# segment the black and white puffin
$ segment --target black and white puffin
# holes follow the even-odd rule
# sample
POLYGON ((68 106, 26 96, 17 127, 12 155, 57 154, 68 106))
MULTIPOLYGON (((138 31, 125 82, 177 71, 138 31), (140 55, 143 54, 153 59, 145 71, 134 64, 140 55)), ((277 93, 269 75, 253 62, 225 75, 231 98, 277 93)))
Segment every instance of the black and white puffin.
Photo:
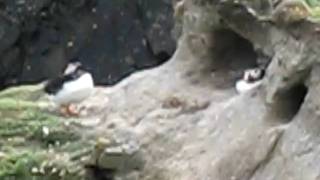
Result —
POLYGON ((243 77, 243 78, 237 81, 236 84, 236 89, 238 93, 243 93, 255 88, 259 86, 262 82, 262 80, 265 74, 265 70, 260 68, 252 68, 254 69, 249 69, 244 72, 243 77))
POLYGON ((69 116, 76 116, 80 113, 75 108, 74 104, 79 103, 86 99, 92 94, 94 87, 94 82, 91 74, 87 71, 84 68, 78 61, 74 63, 70 63, 64 73, 64 74, 50 80, 45 84, 44 91, 49 95, 49 99, 56 105, 60 107, 60 112, 69 116))

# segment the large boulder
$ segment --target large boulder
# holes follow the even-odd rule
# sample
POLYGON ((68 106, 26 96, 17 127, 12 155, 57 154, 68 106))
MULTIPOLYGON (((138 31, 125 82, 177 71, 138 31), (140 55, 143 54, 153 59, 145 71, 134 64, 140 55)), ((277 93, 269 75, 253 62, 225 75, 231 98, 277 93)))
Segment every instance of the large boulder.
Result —
POLYGON ((50 0, 6 0, 0 3, 0 22, 1 26, 0 33, 0 54, 2 58, 0 82, 0 87, 16 84, 37 82, 61 73, 70 59, 77 58, 92 70, 97 84, 113 84, 136 70, 155 66, 169 59, 175 49, 175 41, 172 35, 173 26, 172 7, 171 1, 163 0, 154 2, 134 0, 120 1, 114 0, 110 1, 98 0, 64 1, 50 0))

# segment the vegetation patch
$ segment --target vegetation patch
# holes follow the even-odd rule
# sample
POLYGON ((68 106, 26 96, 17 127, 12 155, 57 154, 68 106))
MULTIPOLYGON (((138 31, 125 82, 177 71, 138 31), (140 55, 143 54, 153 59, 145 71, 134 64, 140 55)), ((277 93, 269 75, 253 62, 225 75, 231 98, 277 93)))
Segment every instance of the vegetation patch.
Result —
POLYGON ((82 160, 91 154, 91 147, 90 143, 83 139, 78 129, 70 123, 65 123, 71 120, 49 113, 46 109, 48 102, 36 100, 33 100, 35 96, 34 93, 39 93, 38 88, 30 86, 26 87, 22 87, 7 89, 0 93, 0 159, 0 180, 7 180, 79 180, 84 178, 85 169, 82 160))

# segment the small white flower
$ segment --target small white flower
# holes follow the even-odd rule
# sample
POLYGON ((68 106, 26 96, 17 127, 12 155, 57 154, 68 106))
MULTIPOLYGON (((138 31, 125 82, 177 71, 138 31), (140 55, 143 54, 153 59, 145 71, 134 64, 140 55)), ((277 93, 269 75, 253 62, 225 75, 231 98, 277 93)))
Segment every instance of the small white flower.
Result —
POLYGON ((0 151, 0 159, 7 156, 6 155, 5 153, 0 151))
POLYGON ((45 126, 43 127, 42 128, 42 132, 44 136, 48 136, 50 132, 49 128, 45 126))
POLYGON ((52 168, 51 173, 53 174, 57 172, 58 171, 57 168, 53 167, 55 168, 52 168))
POLYGON ((39 172, 38 168, 36 167, 32 167, 31 172, 34 173, 34 174, 39 172))
POLYGON ((70 122, 69 121, 65 121, 64 124, 64 125, 68 127, 69 125, 70 127, 70 122))
POLYGON ((39 171, 41 174, 45 174, 45 171, 43 167, 41 167, 39 171))

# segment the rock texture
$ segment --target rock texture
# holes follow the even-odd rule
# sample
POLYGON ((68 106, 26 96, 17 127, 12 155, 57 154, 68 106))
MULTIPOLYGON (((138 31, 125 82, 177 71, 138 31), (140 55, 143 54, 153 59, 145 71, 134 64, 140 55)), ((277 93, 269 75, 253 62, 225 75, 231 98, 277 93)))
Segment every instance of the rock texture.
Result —
POLYGON ((83 0, 77 1, 59 0, 5 0, 0 2, 0 54, 1 58, 0 71, 0 87, 16 84, 37 82, 46 78, 55 76, 61 72, 71 58, 79 58, 81 62, 90 68, 97 84, 113 84, 136 70, 155 66, 169 59, 175 49, 175 41, 172 35, 173 26, 172 9, 171 1, 162 0, 151 3, 147 0, 140 1, 136 0, 125 1, 83 0))
MULTIPOLYGON (((311 16, 283 24, 271 18, 274 7, 264 1, 230 1, 186 0, 176 8, 176 18, 180 25, 176 27, 180 37, 177 51, 169 61, 156 68, 139 72, 132 75, 113 87, 97 87, 94 95, 80 105, 86 107, 80 118, 74 119, 63 118, 47 110, 48 106, 43 106, 45 98, 37 91, 9 89, 1 94, 10 105, 3 108, 5 113, 12 108, 16 109, 15 102, 20 102, 20 113, 32 108, 50 128, 56 129, 66 122, 72 122, 67 132, 75 132, 75 137, 68 134, 61 137, 76 139, 67 139, 63 145, 51 149, 52 153, 65 154, 62 158, 68 166, 54 165, 76 177, 92 179, 157 180, 278 180, 298 180, 305 179, 316 180, 320 179, 319 160, 319 101, 317 97, 319 93, 320 69, 318 59, 319 40, 318 25, 311 16), (241 76, 244 69, 257 66, 267 67, 267 74, 259 88, 244 94, 236 94, 233 83, 241 76), (69 155, 86 148, 90 150, 79 153, 73 158, 69 155), (37 98, 38 102, 30 102, 30 98, 37 98)), ((6 137, 2 135, 4 147, 2 157, 17 157, 10 149, 19 147, 29 153, 31 147, 8 143, 6 137)), ((21 122, 21 118, 29 120, 29 127, 33 130, 44 125, 34 126, 32 118, 21 115, 11 119, 10 122, 21 122)), ((33 140, 40 152, 51 148, 42 145, 45 138, 33 140)), ((25 171, 14 171, 16 174, 30 172, 30 168, 21 168, 25 171)), ((10 133, 9 136, 17 137, 17 133, 10 133)), ((51 177, 42 173, 40 178, 51 177)), ((44 158, 51 163, 53 159, 44 158)), ((14 161, 5 161, 15 165, 14 161)), ((8 172, 8 167, 1 172, 8 172)), ((16 131, 22 127, 17 125, 16 131)))

